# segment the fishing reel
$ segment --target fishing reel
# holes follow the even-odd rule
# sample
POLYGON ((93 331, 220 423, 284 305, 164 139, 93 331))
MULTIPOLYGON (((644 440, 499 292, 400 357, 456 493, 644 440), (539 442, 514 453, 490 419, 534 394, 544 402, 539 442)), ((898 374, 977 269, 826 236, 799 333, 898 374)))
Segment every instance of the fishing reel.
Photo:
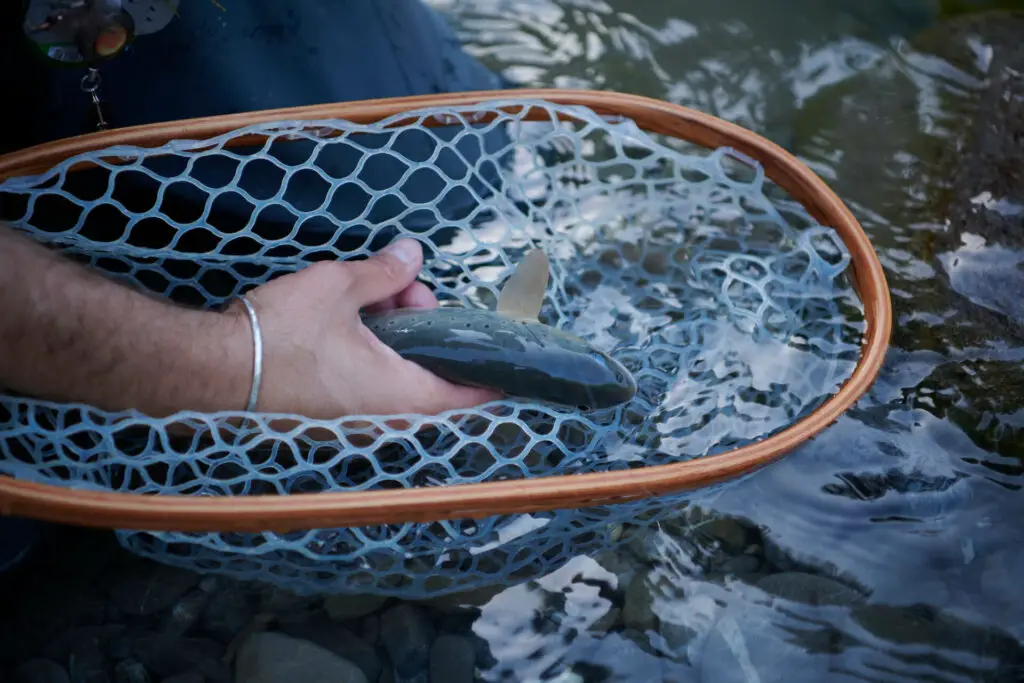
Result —
POLYGON ((80 87, 92 104, 87 110, 87 128, 103 130, 110 126, 109 112, 99 94, 100 78, 98 66, 122 53, 137 36, 157 32, 166 26, 176 15, 180 0, 24 0, 25 13, 23 23, 24 33, 49 63, 65 67, 84 67, 88 70, 81 80, 80 87))
POLYGON ((82 66, 92 68, 122 53, 137 36, 157 32, 166 26, 176 14, 180 0, 24 0, 25 12, 23 24, 24 33, 47 60, 65 66, 82 66))

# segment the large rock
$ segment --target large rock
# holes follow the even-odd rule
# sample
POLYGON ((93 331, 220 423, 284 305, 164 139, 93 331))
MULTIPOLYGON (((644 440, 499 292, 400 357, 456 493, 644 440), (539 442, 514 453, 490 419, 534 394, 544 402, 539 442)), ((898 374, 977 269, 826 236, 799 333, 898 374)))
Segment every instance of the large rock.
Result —
POLYGON ((369 683, 363 672, 359 667, 324 648, 304 640, 273 632, 261 632, 250 635, 240 647, 235 666, 235 683, 369 683))
POLYGON ((369 681, 376 681, 379 676, 382 666, 375 648, 364 640, 343 626, 324 617, 309 620, 300 624, 295 624, 282 627, 282 631, 290 636, 310 642, 326 649, 360 667, 369 681))
POLYGON ((193 572, 164 565, 146 562, 136 564, 126 571, 113 585, 110 598, 123 613, 133 616, 146 616, 160 612, 171 607, 193 587, 199 583, 201 577, 193 572))

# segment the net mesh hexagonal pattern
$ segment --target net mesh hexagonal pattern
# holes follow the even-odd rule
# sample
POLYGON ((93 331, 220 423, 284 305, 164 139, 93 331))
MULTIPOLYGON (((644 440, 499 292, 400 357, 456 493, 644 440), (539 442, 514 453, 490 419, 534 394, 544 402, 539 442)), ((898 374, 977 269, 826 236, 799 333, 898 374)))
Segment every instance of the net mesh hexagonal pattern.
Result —
MULTIPOLYGON (((728 149, 702 150, 664 143, 627 120, 600 116, 588 109, 532 99, 410 111, 372 124, 322 119, 253 125, 206 140, 175 140, 155 148, 121 146, 79 154, 36 176, 11 178, 0 184, 0 220, 120 279, 180 302, 215 308, 249 288, 315 261, 364 257, 402 234, 420 238, 427 252, 423 277, 444 305, 493 307, 503 280, 530 247, 544 248, 553 266, 541 320, 572 332, 619 358, 635 375, 640 389, 630 403, 598 412, 513 399, 441 416, 405 416, 411 426, 399 431, 385 424, 396 416, 350 416, 334 420, 300 420, 304 427, 276 432, 270 415, 181 413, 164 419, 5 394, 0 401, 0 471, 12 476, 69 486, 176 496, 313 495, 317 492, 436 486, 640 467, 700 457, 736 448, 784 429, 828 399, 856 367, 864 327, 862 307, 844 271, 851 260, 840 238, 771 186, 757 164, 728 149), (172 422, 191 427, 190 437, 172 436, 172 422), (540 108, 547 120, 527 122, 525 111, 540 108)), ((282 533, 181 533, 120 530, 121 543, 135 552, 192 568, 272 581, 297 591, 377 592, 412 597, 467 589, 546 571, 574 554, 607 544, 619 522, 655 518, 665 499, 550 513, 282 533)))

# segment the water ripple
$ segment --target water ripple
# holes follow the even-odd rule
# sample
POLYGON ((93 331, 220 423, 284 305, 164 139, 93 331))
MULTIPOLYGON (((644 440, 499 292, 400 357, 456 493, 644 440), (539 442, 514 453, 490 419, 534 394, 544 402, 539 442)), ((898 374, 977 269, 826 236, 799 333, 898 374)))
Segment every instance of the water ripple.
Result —
MULTIPOLYGON (((451 21, 472 52, 522 85, 614 89, 673 101, 724 117, 769 137, 792 150, 836 190, 866 228, 890 279, 896 318, 891 350, 879 379, 859 404, 825 433, 735 487, 708 493, 681 523, 663 525, 630 544, 635 553, 614 551, 597 566, 584 559, 532 588, 509 588, 481 619, 496 644, 501 625, 531 631, 527 614, 542 596, 561 595, 567 602, 547 604, 548 619, 563 619, 559 637, 531 632, 531 653, 506 651, 519 676, 576 675, 574 680, 827 681, 1011 681, 1021 676, 1024 602, 1014 572, 1024 571, 1024 494, 1024 348, 1012 320, 1022 320, 1023 251, 968 236, 950 250, 940 246, 948 227, 954 169, 969 140, 994 53, 977 32, 959 33, 936 21, 936 5, 922 0, 791 2, 740 0, 706 3, 467 0, 445 4, 451 21), (765 595, 765 572, 789 598, 823 581, 862 598, 853 604, 812 606, 765 595), (586 658, 601 659, 603 676, 579 669, 586 658), (565 616, 584 612, 587 625, 565 626, 565 616), (565 643, 566 628, 592 634, 565 643), (705 543, 707 524, 716 525, 714 548, 705 543), (609 631, 595 646, 593 624, 609 631), (729 559, 716 559, 716 548, 731 548, 729 559), (718 519, 694 522, 691 513, 718 519)), ((976 196, 974 210, 999 212, 1007 222, 1024 217, 1021 197, 976 196)))

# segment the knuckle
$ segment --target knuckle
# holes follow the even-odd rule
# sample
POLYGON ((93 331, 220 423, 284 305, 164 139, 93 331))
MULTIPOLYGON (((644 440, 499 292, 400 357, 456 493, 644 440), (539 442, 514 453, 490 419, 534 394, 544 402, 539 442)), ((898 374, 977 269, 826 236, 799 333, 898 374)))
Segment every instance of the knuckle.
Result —
POLYGON ((328 282, 335 285, 342 284, 351 279, 345 263, 338 261, 320 261, 311 265, 306 268, 309 278, 324 282, 328 282))

